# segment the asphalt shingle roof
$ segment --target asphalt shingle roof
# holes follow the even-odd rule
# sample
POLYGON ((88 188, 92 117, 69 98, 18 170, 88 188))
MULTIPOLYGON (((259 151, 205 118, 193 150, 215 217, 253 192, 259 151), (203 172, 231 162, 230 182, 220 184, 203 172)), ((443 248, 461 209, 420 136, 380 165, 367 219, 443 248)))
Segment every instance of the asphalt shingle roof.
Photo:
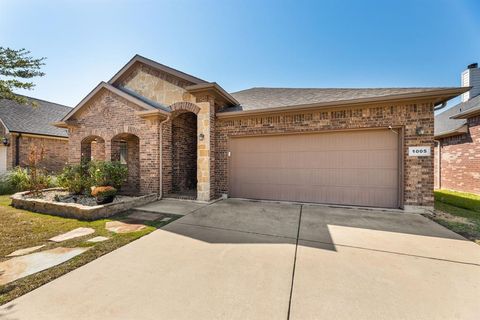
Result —
POLYGON ((30 101, 34 101, 37 105, 33 106, 29 104, 25 105, 19 104, 13 101, 5 99, 0 99, 0 118, 8 129, 9 130, 15 132, 37 134, 64 137, 68 137, 67 130, 55 127, 51 123, 61 120, 71 109, 70 107, 34 98, 27 97, 30 101))
POLYGON ((464 111, 476 109, 480 109, 480 95, 473 98, 468 101, 460 103, 440 113, 435 116, 435 127, 434 132, 435 136, 441 135, 447 133, 454 131, 460 128, 467 123, 467 119, 451 119, 449 118, 464 111))
POLYGON ((365 98, 372 98, 385 97, 400 94, 418 93, 446 89, 450 88, 356 88, 262 88, 258 87, 236 92, 230 93, 234 98, 240 102, 240 106, 228 108, 223 111, 240 111, 264 109, 299 105, 342 101, 365 98))

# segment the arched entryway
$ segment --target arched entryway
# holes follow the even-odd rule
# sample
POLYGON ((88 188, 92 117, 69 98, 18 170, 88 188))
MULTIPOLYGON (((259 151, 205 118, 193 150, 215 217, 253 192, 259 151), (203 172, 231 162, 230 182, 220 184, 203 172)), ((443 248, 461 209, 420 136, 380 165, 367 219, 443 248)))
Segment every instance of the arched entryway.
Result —
POLYGON ((194 112, 183 111, 172 120, 172 190, 174 194, 191 198, 196 199, 197 193, 197 116, 194 112))
POLYGON ((84 138, 81 142, 81 160, 87 162, 94 160, 105 160, 105 143, 104 139, 98 136, 92 135, 84 138))
POLYGON ((111 141, 111 161, 117 161, 124 165, 126 165, 128 169, 128 177, 126 182, 122 187, 122 193, 133 194, 138 194, 140 190, 140 158, 139 137, 133 134, 127 133, 122 133, 114 136, 111 141))

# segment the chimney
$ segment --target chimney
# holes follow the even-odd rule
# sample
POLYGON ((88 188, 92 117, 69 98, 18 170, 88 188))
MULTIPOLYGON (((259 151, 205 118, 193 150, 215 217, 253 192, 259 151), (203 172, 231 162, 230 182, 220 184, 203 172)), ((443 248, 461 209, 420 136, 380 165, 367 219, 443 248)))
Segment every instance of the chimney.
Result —
POLYGON ((461 102, 465 102, 471 99, 480 94, 480 70, 478 67, 478 63, 473 63, 468 66, 466 70, 462 72, 461 77, 461 83, 462 87, 467 87, 471 85, 472 89, 462 95, 461 102))

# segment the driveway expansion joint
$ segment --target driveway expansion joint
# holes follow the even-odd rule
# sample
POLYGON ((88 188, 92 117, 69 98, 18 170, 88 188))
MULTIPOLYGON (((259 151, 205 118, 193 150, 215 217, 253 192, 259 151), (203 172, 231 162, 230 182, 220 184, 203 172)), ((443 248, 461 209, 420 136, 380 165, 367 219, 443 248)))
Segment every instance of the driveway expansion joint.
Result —
POLYGON ((314 240, 302 239, 297 239, 297 247, 298 245, 298 241, 310 242, 330 245, 361 250, 376 252, 389 254, 406 256, 416 258, 440 261, 445 262, 458 264, 469 265, 473 266, 480 267, 480 263, 468 262, 459 261, 448 259, 432 257, 405 253, 385 250, 356 246, 341 244, 330 242, 318 241, 314 240))
POLYGON ((302 214, 303 206, 301 203, 300 208, 299 217, 297 233, 295 249, 292 273, 291 286, 290 285, 289 303, 288 307, 287 320, 289 320, 290 319, 291 307, 292 298, 293 294, 293 289, 295 277, 295 273, 297 256, 298 247, 300 231, 302 214))

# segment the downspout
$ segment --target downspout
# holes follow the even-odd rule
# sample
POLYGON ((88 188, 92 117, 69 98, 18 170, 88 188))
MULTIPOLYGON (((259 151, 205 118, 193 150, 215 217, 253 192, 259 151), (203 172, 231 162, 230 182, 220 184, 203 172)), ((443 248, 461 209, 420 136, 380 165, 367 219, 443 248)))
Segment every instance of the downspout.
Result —
POLYGON ((20 157, 19 151, 20 153, 20 139, 22 134, 20 132, 15 138, 15 167, 19 166, 20 161, 19 157, 20 157))
POLYGON ((161 199, 163 196, 163 124, 170 120, 171 116, 169 115, 168 114, 167 118, 159 123, 159 136, 158 134, 159 140, 159 189, 158 199, 161 199))
POLYGON ((441 189, 442 180, 441 173, 441 146, 442 148, 441 141, 439 140, 434 140, 434 141, 437 145, 438 156, 437 159, 437 180, 438 178, 437 185, 437 189, 441 189))

